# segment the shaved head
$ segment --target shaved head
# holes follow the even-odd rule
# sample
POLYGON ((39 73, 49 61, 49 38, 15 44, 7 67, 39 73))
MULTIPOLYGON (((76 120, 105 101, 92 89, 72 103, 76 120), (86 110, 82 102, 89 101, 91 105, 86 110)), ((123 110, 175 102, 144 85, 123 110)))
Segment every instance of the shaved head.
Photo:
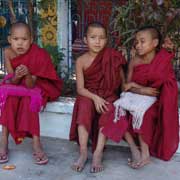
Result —
POLYGON ((158 46, 159 47, 161 43, 161 39, 162 39, 160 31, 155 27, 153 26, 146 26, 139 28, 136 32, 136 34, 140 32, 141 32, 145 31, 150 33, 152 37, 152 39, 157 39, 159 41, 158 46))
POLYGON ((30 26, 27 24, 23 22, 15 22, 17 23, 13 23, 11 26, 10 31, 10 35, 12 35, 14 30, 18 28, 22 28, 26 29, 27 32, 29 36, 32 36, 30 26))
POLYGON ((107 32, 106 28, 102 23, 98 22, 94 21, 96 22, 92 22, 90 23, 86 26, 84 36, 86 37, 89 29, 92 28, 102 28, 104 31, 107 37, 107 32))

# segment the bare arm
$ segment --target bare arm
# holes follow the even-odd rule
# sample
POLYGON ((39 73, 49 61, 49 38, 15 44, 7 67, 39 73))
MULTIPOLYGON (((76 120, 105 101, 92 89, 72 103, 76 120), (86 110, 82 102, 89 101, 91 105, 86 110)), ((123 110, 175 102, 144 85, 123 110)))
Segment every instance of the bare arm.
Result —
POLYGON ((135 63, 133 59, 129 62, 128 68, 127 81, 127 83, 131 82, 133 71, 133 70, 135 63))
POLYGON ((133 69, 135 65, 135 60, 131 60, 128 67, 128 69, 127 82, 124 86, 124 89, 125 91, 130 90, 132 91, 132 89, 137 89, 138 92, 140 88, 142 88, 144 87, 134 82, 132 82, 132 79, 133 69))
POLYGON ((133 89, 132 87, 130 91, 138 94, 151 96, 155 96, 155 97, 159 95, 159 93, 160 93, 158 89, 149 87, 135 88, 134 86, 133 89))
POLYGON ((10 74, 15 73, 14 77, 11 79, 11 82, 14 84, 18 84, 20 81, 21 77, 18 77, 14 70, 12 67, 11 62, 10 63, 11 59, 12 59, 17 56, 15 54, 11 49, 12 48, 7 48, 4 50, 5 64, 5 68, 8 74, 10 74))
POLYGON ((14 71, 11 65, 10 60, 16 56, 14 52, 9 48, 7 48, 4 50, 5 64, 5 68, 8 74, 10 73, 14 73, 14 71))
POLYGON ((84 86, 84 79, 83 68, 83 64, 82 59, 77 59, 76 64, 76 76, 77 90, 78 94, 89 98, 92 99, 95 105, 95 107, 97 111, 97 112, 102 113, 106 111, 107 109, 108 111, 106 104, 108 104, 108 102, 102 98, 95 94, 91 92, 87 89, 84 86))

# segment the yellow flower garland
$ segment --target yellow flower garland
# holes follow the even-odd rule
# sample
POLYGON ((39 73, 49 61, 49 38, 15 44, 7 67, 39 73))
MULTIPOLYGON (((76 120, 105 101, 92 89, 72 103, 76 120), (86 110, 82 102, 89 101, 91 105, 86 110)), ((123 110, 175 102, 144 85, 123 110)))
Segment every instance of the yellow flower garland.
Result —
POLYGON ((42 34, 42 41, 44 45, 51 44, 49 45, 56 46, 57 41, 56 34, 56 30, 52 25, 48 24, 49 25, 45 25, 41 30, 42 34))
POLYGON ((44 22, 42 28, 41 27, 42 37, 41 35, 42 42, 44 45, 48 45, 48 44, 52 46, 56 46, 57 44, 57 39, 56 35, 57 31, 56 28, 57 30, 57 16, 56 11, 57 13, 56 4, 54 1, 54 6, 48 6, 48 8, 46 9, 41 9, 40 12, 40 17, 42 18, 42 22, 44 22))

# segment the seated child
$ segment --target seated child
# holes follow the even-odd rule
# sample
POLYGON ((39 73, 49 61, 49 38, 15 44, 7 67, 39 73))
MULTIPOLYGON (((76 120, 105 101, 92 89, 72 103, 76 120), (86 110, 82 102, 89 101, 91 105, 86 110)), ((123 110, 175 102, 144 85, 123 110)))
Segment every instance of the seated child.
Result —
POLYGON ((33 154, 36 164, 45 164, 48 162, 48 158, 43 149, 40 140, 40 136, 39 113, 41 106, 45 106, 47 101, 52 101, 59 97, 61 90, 62 82, 57 75, 52 63, 49 55, 44 49, 40 48, 35 44, 33 42, 31 31, 29 26, 23 22, 17 22, 11 25, 10 34, 8 40, 10 44, 9 48, 5 49, 5 67, 7 71, 8 75, 4 78, 3 82, 0 86, 0 112, 0 123, 2 126, 2 134, 0 144, 0 163, 4 163, 8 162, 8 138, 9 132, 17 144, 21 143, 26 136, 33 138, 33 154))
POLYGON ((109 121, 109 128, 113 127, 119 131, 112 131, 109 134, 108 128, 103 128, 102 133, 106 136, 117 142, 120 141, 123 136, 129 145, 132 154, 132 158, 129 164, 132 168, 138 168, 142 167, 150 162, 150 154, 164 160, 169 160, 177 150, 179 142, 179 131, 178 108, 178 93, 177 84, 171 62, 174 55, 163 48, 173 48, 170 39, 166 38, 162 48, 158 53, 157 48, 160 42, 160 34, 155 28, 150 26, 151 27, 143 27, 136 32, 135 41, 136 56, 130 61, 127 79, 127 83, 124 87, 126 92, 121 95, 120 99, 115 102, 116 110, 110 113, 115 114, 115 121, 113 115, 109 121), (125 110, 131 114, 129 116, 125 116, 125 110))
POLYGON ((75 103, 72 120, 70 134, 70 140, 74 140, 78 142, 80 147, 80 154, 78 160, 72 165, 72 169, 76 171, 81 172, 84 167, 88 157, 88 139, 91 138, 92 142, 93 155, 91 167, 89 172, 96 173, 102 171, 104 168, 102 162, 103 155, 103 151, 106 140, 106 138, 101 132, 102 127, 106 126, 107 114, 106 114, 112 106, 112 103, 119 97, 117 96, 119 89, 120 85, 124 82, 124 77, 122 67, 126 62, 122 54, 115 50, 110 48, 106 48, 107 40, 107 33, 105 28, 101 23, 95 22, 88 25, 84 39, 88 47, 88 51, 77 59, 76 63, 76 67, 77 89, 78 95, 75 103))

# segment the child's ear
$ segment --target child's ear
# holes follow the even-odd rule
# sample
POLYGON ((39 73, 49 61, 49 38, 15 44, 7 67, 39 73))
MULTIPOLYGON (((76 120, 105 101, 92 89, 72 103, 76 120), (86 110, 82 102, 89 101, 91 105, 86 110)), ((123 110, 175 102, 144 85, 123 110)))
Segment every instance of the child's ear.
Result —
POLYGON ((159 44, 159 40, 158 39, 154 39, 153 41, 154 45, 154 47, 157 47, 159 44))
POLYGON ((85 37, 84 36, 83 40, 86 45, 87 43, 87 38, 85 37))
POLYGON ((7 38, 9 44, 11 44, 11 37, 10 34, 7 38))

